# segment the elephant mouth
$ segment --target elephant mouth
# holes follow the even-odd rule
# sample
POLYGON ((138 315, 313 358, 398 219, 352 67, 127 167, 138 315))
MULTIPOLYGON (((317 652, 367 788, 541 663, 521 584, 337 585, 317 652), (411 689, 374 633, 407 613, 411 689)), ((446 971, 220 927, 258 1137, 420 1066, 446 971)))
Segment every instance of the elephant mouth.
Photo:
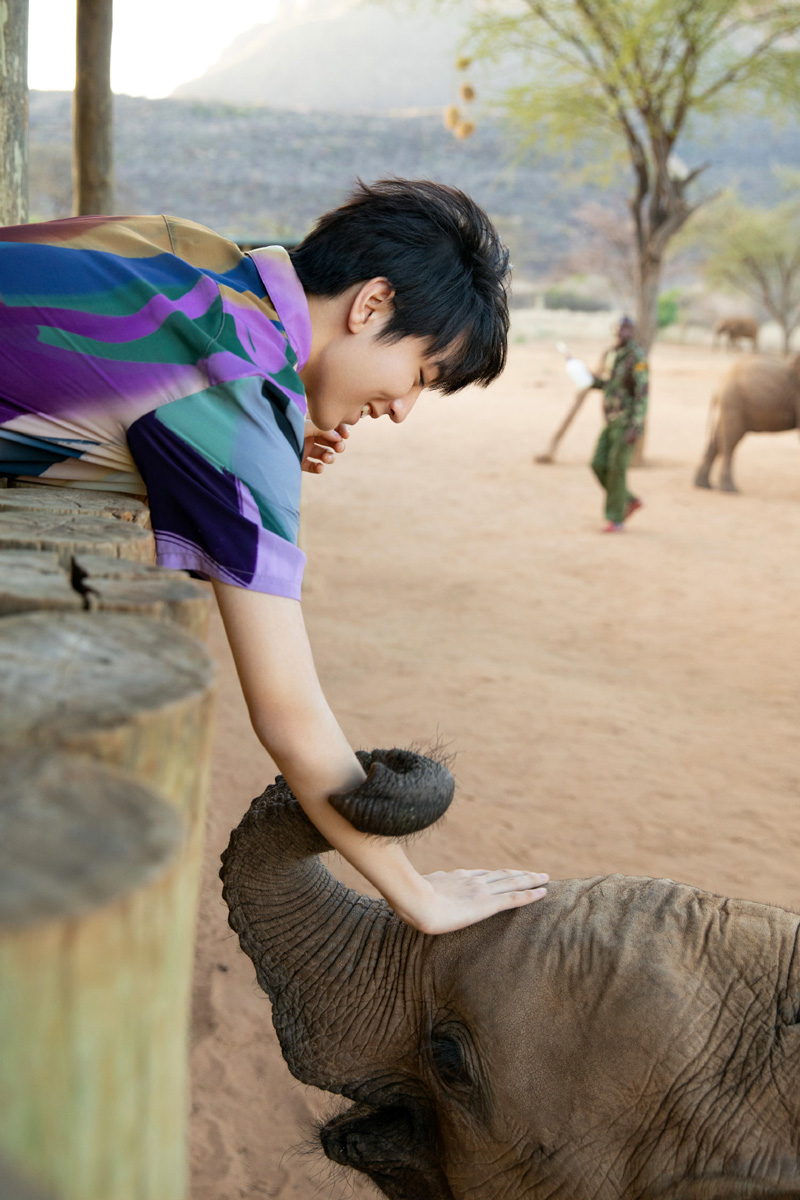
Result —
POLYGON ((455 1200, 441 1168, 437 1151, 435 1118, 427 1106, 420 1104, 419 1096, 387 1096, 376 1106, 360 1102, 331 1119, 320 1131, 320 1141, 327 1157, 338 1164, 365 1173, 389 1200, 455 1200))

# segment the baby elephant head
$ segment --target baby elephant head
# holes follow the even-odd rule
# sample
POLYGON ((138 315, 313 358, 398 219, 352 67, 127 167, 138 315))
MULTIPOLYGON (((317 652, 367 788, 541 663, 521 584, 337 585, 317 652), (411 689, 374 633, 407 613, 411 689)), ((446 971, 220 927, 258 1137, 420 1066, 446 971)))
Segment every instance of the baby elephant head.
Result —
MULTIPOLYGON (((232 925, 272 1001, 274 1022, 288 1066, 297 1078, 354 1101, 320 1131, 327 1157, 366 1174, 391 1200, 798 1200, 800 1193, 800 966, 797 916, 769 906, 726 900, 671 881, 612 877, 551 883, 548 898, 455 933, 430 937, 405 926, 386 905, 345 888, 326 871, 318 856, 329 848, 280 779, 251 805, 223 857, 222 877, 232 925)), ((375 770, 362 813, 357 792, 331 802, 368 832, 416 828, 414 788, 442 792, 429 810, 437 815, 449 801, 452 785, 433 767, 392 751, 374 753, 376 764, 401 778, 379 786, 375 770)))

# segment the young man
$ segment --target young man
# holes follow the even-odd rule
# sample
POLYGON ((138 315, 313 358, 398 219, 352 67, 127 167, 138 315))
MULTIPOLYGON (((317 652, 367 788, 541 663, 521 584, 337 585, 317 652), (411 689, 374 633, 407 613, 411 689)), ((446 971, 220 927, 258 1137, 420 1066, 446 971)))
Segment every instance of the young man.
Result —
POLYGON ((648 365, 644 353, 634 340, 634 322, 628 317, 623 317, 618 326, 614 360, 608 380, 596 378, 592 386, 603 390, 606 425, 598 440, 591 466, 606 494, 605 514, 607 522, 603 531, 611 533, 624 531, 624 523, 643 503, 627 490, 626 473, 634 445, 643 432, 648 400, 648 365))
POLYGON ((472 382, 485 385, 499 374, 505 363, 508 320, 505 286, 507 255, 486 215, 463 193, 434 183, 393 180, 359 187, 344 206, 325 215, 290 256, 278 246, 242 255, 235 245, 194 223, 162 217, 126 218, 89 217, 0 229, 0 475, 148 494, 160 563, 211 578, 255 730, 309 817, 329 841, 379 889, 402 919, 428 933, 449 931, 541 898, 548 876, 522 871, 476 870, 418 875, 398 842, 362 835, 327 802, 329 796, 356 788, 365 774, 324 699, 314 668, 299 602, 304 555, 296 548, 301 467, 318 473, 363 416, 404 421, 427 386, 450 394, 472 382), (313 427, 304 430, 306 407, 313 427))

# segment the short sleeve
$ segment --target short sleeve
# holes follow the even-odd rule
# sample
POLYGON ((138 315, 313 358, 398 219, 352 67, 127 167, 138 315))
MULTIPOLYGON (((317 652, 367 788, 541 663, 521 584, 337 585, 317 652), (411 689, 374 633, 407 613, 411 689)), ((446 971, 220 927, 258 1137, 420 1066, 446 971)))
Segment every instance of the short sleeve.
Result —
POLYGON ((168 403, 140 417, 127 430, 128 447, 147 488, 159 565, 192 571, 243 588, 299 599, 305 556, 297 545, 303 433, 303 415, 271 381, 250 375, 168 403))

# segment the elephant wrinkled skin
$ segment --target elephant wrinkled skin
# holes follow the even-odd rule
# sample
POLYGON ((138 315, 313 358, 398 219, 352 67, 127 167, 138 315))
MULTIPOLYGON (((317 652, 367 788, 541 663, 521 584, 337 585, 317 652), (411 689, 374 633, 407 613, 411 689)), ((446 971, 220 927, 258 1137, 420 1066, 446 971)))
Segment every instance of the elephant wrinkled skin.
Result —
POLYGON ((454 933, 428 937, 401 923, 384 902, 362 897, 333 879, 317 856, 328 847, 279 778, 250 809, 232 835, 221 872, 232 925, 273 1004, 273 1019, 289 1069, 298 1079, 355 1101, 320 1131, 328 1157, 368 1175, 391 1200, 797 1200, 800 1195, 800 917, 775 907, 723 898, 671 881, 611 876, 551 883, 546 899, 454 933))
POLYGON ((695 476, 695 486, 710 488, 710 471, 717 456, 722 455, 722 468, 719 487, 723 490, 733 492, 737 491, 732 475, 732 454, 741 439, 747 432, 780 432, 800 427, 800 354, 789 360, 778 360, 765 357, 755 357, 735 363, 724 377, 711 403, 711 416, 718 409, 717 419, 711 433, 704 457, 695 476))

